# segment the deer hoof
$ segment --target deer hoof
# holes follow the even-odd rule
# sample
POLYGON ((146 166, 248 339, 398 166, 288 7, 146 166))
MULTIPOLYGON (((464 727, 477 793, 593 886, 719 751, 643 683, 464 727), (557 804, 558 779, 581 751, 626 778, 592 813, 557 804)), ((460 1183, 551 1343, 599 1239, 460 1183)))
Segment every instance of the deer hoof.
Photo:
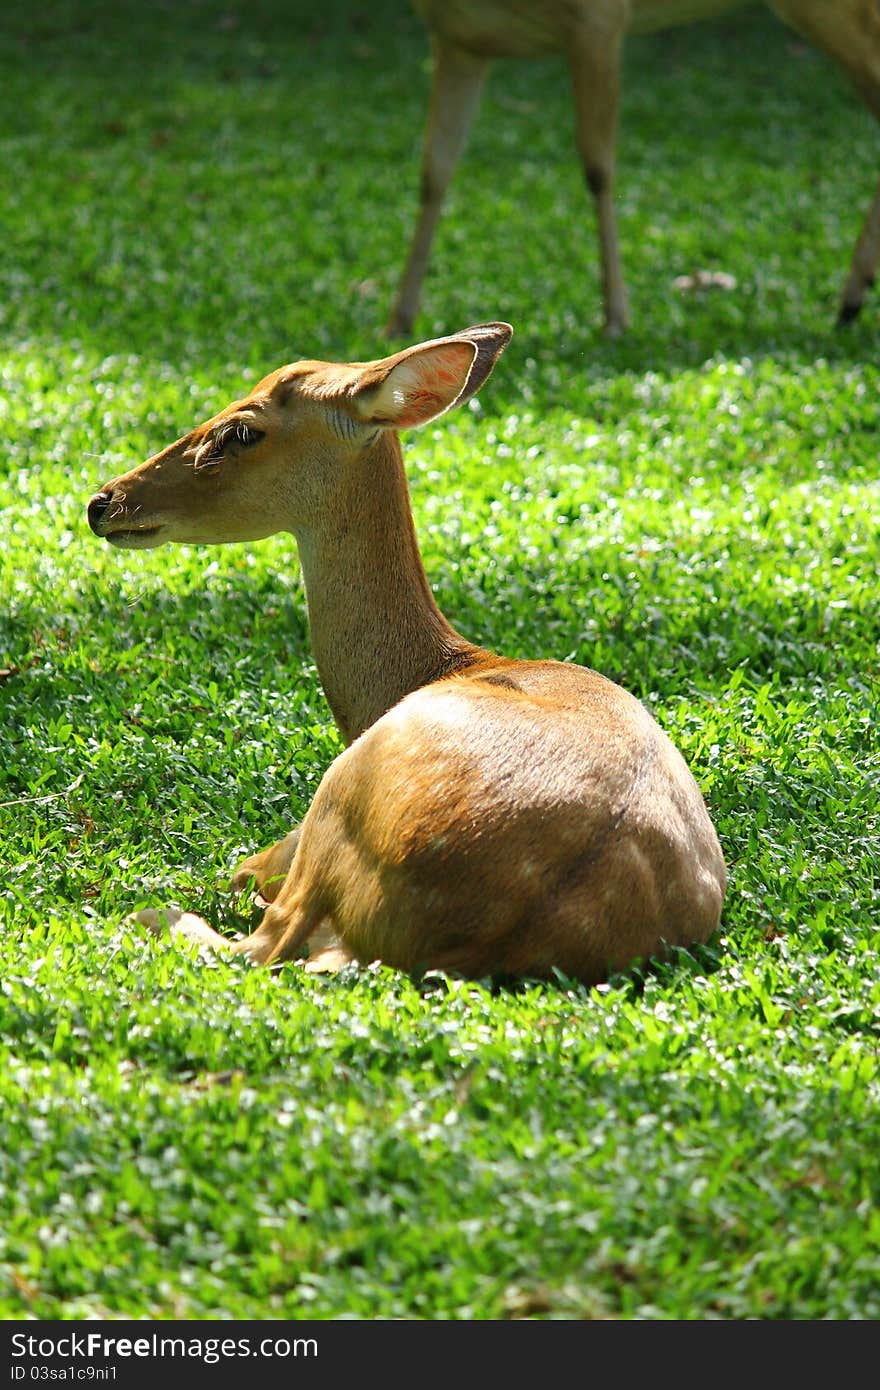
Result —
POLYGON ((837 319, 837 327, 845 327, 855 320, 858 316, 862 307, 861 302, 851 303, 844 302, 840 308, 837 319))

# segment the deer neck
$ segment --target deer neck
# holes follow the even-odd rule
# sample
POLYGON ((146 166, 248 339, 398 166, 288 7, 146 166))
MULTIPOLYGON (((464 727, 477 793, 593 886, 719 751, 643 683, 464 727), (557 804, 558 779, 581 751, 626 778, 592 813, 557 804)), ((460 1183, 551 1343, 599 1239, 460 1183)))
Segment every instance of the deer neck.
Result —
POLYGON ((417 543, 399 441, 392 431, 384 431, 342 485, 342 494, 319 521, 296 532, 306 596, 312 646, 325 695, 346 743, 353 740, 407 694, 466 662, 469 654, 478 650, 458 635, 442 615, 430 590, 417 543))

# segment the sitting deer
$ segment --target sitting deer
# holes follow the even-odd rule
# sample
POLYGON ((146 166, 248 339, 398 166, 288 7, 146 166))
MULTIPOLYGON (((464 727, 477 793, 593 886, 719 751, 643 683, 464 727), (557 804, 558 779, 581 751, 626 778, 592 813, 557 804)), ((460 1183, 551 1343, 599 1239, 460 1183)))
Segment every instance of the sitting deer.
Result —
MULTIPOLYGON (((268 905, 256 932, 232 944, 193 914, 170 913, 177 934, 266 963, 285 961, 309 948, 308 970, 330 970, 347 961, 382 961, 407 972, 430 967, 472 976, 551 976, 554 970, 588 983, 670 946, 706 941, 718 925, 726 877, 720 846, 697 785, 678 751, 635 697, 593 670, 551 660, 515 660, 491 654, 461 637, 441 614, 431 594, 417 544, 397 430, 426 425, 482 388, 513 331, 505 323, 487 323, 366 363, 296 362, 265 377, 251 392, 141 465, 108 483, 88 504, 91 530, 119 548, 144 549, 174 541, 194 544, 255 541, 284 530, 296 537, 306 594, 311 640, 323 687, 346 746, 327 771, 300 828, 239 866, 235 886, 254 881, 268 905)), ((140 914, 149 927, 162 919, 155 910, 140 914)))
MULTIPOLYGON (((628 323, 627 298, 620 259, 613 193, 622 46, 626 33, 643 33, 712 16, 741 6, 745 0, 412 0, 430 30, 433 53, 433 80, 424 142, 419 219, 386 330, 390 335, 410 334, 419 304, 421 287, 444 196, 473 119, 490 59, 564 53, 572 75, 577 147, 596 210, 606 328, 612 334, 620 333, 628 323)), ((880 0, 767 0, 774 12, 843 67, 871 112, 880 119, 880 0)), ((857 242, 842 295, 838 321, 846 323, 858 314, 880 259, 880 190, 879 186, 857 242)))

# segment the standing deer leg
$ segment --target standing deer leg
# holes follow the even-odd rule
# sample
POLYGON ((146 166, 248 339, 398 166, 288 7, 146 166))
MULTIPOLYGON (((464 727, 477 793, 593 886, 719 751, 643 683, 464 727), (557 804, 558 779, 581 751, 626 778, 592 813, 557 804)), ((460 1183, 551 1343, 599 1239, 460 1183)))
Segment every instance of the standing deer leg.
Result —
MULTIPOLYGON (((840 0, 832 6, 820 0, 768 0, 781 19, 839 64, 847 74, 868 110, 880 121, 880 7, 872 0, 840 0)), ((841 296, 838 324, 845 325, 857 317, 868 291, 874 283, 880 256, 880 186, 878 186, 855 247, 850 267, 841 296)))
POLYGON ((612 336, 621 333, 628 325, 628 307, 619 249, 613 190, 623 28, 596 27, 581 28, 570 42, 568 53, 572 74, 576 119, 576 140, 586 179, 596 207, 606 328, 612 336))
POLYGON ((418 307, 422 283, 444 196, 476 111, 488 61, 435 37, 433 44, 434 64, 430 106, 424 141, 419 216, 408 258, 385 332, 391 336, 410 333, 418 307))
MULTIPOLYGON (((869 289, 874 285, 880 258, 880 185, 879 183, 854 250, 850 268, 841 297, 838 324, 845 325, 857 317, 869 289)), ((861 11, 862 26, 849 41, 858 56, 859 66, 850 72, 856 89, 869 110, 880 122, 880 10, 872 13, 861 11)))
POLYGON ((856 244, 848 276, 843 289, 838 317, 838 325, 846 325, 858 316, 868 290, 874 285, 880 254, 880 184, 869 210, 862 231, 856 244))

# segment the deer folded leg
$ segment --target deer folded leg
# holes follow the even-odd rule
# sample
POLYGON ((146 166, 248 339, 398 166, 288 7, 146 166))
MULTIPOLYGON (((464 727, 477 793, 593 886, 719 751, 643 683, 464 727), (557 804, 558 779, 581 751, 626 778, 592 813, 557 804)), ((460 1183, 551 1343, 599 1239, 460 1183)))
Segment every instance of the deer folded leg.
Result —
POLYGON ((357 959, 353 952, 338 938, 331 920, 327 918, 308 939, 309 956, 302 966, 307 973, 316 974, 331 974, 357 959))
POLYGON ((287 836, 267 848, 244 859, 235 869, 231 881, 232 891, 241 892, 253 880, 260 895, 268 904, 276 898, 293 860, 300 837, 300 827, 295 827, 287 836))
POLYGON ((167 933, 176 942, 190 942, 202 947, 207 947, 216 952, 228 953, 236 948, 236 940, 221 936, 202 918, 196 914, 173 907, 140 909, 124 920, 130 924, 145 928, 152 936, 161 937, 167 933))

